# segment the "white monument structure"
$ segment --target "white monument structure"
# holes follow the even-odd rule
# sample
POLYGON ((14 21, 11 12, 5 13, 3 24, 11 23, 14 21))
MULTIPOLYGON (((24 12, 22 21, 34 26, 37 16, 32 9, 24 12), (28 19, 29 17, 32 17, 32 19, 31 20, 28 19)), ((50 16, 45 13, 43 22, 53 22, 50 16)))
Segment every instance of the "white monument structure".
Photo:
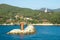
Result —
POLYGON ((46 13, 48 12, 47 8, 43 11, 46 13))

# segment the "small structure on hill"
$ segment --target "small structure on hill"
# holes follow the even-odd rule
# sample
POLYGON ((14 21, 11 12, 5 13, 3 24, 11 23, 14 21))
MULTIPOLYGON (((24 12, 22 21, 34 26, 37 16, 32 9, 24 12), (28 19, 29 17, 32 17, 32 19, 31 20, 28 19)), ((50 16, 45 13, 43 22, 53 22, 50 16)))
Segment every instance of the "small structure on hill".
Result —
POLYGON ((44 12, 47 13, 48 12, 47 7, 44 12))

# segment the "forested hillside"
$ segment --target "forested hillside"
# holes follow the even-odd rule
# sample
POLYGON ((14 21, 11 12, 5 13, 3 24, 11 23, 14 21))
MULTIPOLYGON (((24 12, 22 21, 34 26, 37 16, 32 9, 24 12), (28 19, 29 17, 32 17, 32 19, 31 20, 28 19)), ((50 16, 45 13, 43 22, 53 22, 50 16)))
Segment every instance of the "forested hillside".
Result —
MULTIPOLYGON (((29 22, 38 23, 42 23, 43 21, 41 20, 45 20, 45 19, 49 21, 51 23, 55 23, 53 24, 57 23, 55 24, 60 24, 60 12, 55 10, 51 10, 51 12, 49 9, 49 12, 45 13, 43 9, 43 11, 39 10, 35 10, 27 8, 24 8, 13 6, 6 4, 0 4, 0 23, 5 23, 7 19, 11 18, 15 18, 15 15, 24 16, 24 17, 28 17, 33 19, 33 21, 29 21, 29 22), (34 22, 35 20, 36 22, 34 22), (38 21, 36 21, 36 20, 37 20, 38 21)), ((58 8, 57 10, 59 10, 58 8)), ((20 20, 20 19, 19 18, 19 20, 20 20)))

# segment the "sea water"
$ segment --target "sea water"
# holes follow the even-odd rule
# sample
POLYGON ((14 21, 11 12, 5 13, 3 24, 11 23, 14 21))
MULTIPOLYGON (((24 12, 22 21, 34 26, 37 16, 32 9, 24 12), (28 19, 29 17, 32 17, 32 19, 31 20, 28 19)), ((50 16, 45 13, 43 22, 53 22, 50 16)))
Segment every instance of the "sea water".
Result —
MULTIPOLYGON (((0 25, 0 40, 60 40, 60 26, 34 26, 36 30, 36 33, 35 34, 27 35, 10 35, 6 33, 10 31, 13 29, 20 29, 20 26, 18 25, 12 25, 8 26, 0 25)), ((25 25, 25 27, 26 27, 26 26, 25 25)))

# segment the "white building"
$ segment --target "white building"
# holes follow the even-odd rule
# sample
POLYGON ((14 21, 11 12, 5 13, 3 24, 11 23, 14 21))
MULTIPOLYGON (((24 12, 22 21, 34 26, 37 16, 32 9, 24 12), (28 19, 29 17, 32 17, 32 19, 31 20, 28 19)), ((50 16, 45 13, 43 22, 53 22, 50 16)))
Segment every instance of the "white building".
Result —
POLYGON ((19 16, 20 15, 16 15, 15 18, 17 19, 19 16))
POLYGON ((48 12, 47 8, 43 11, 46 13, 48 12))

